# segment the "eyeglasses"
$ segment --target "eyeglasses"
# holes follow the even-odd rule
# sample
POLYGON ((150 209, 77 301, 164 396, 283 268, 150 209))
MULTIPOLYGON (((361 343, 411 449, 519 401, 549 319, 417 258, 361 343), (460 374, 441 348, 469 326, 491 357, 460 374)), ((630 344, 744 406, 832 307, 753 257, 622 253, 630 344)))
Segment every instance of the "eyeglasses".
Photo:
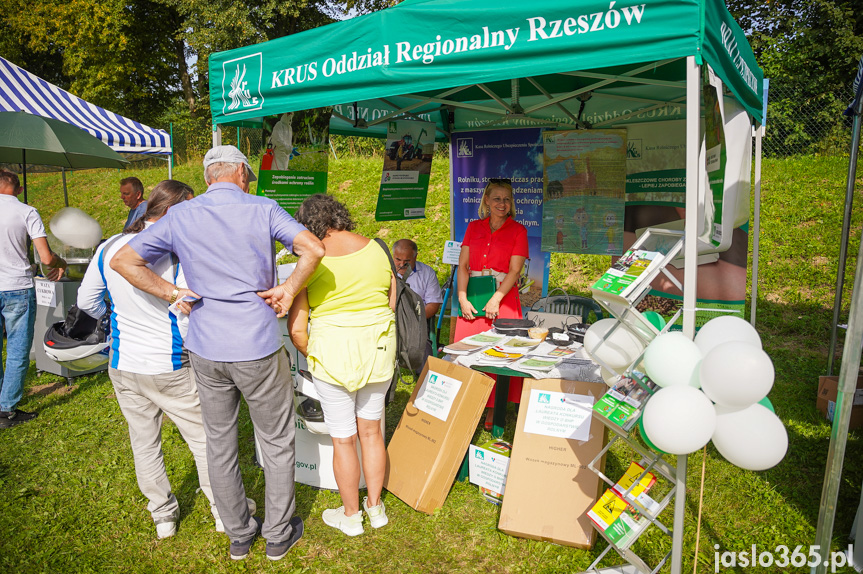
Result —
POLYGON ((511 186, 511 179, 509 178, 489 178, 488 182, 491 184, 510 184, 511 186))

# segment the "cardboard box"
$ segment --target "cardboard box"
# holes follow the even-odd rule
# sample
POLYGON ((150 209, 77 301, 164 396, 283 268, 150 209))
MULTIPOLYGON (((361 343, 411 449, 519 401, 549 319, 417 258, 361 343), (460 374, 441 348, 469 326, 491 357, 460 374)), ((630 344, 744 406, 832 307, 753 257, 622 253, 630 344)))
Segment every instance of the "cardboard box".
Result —
MULTIPOLYGON (((834 414, 836 407, 836 401, 838 394, 838 376, 821 376, 819 379, 819 384, 816 402, 816 407, 829 421, 833 421, 834 414)), ((863 427, 863 374, 857 378, 856 390, 853 396, 853 402, 849 426, 850 430, 863 427)))
POLYGON ((494 384, 491 378, 479 372, 430 356, 419 379, 422 383, 416 385, 387 449, 387 468, 384 480, 384 487, 414 509, 430 514, 444 503, 464 458, 494 384))
MULTIPOLYGON (((563 545, 586 549, 593 548, 597 534, 586 514, 598 499, 605 484, 587 465, 599 454, 605 444, 605 427, 592 413, 594 403, 600 399, 608 388, 604 384, 551 379, 537 380, 525 379, 504 497, 498 526, 500 530, 512 536, 552 542, 563 545)), ((604 469, 604 457, 600 462, 600 470, 604 469)))

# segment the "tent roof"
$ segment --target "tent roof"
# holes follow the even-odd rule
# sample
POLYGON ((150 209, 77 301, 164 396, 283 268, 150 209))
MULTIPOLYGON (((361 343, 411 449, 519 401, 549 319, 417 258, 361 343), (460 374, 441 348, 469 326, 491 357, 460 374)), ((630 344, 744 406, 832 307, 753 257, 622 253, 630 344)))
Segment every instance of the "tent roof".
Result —
MULTIPOLYGON (((544 0, 538 3, 509 0, 407 0, 393 8, 267 42, 211 55, 210 62, 211 106, 214 124, 236 123, 284 112, 334 105, 347 133, 357 123, 347 103, 358 102, 371 111, 366 123, 380 123, 405 112, 435 114, 444 108, 463 118, 486 114, 485 119, 465 120, 468 128, 490 123, 512 125, 534 118, 553 123, 571 123, 590 117, 607 121, 628 114, 636 121, 654 120, 662 104, 676 106, 685 100, 684 57, 693 56, 709 65, 756 120, 761 121, 762 73, 741 30, 720 0, 648 0, 636 3, 590 0, 544 0), (582 108, 580 97, 589 99, 582 108), (654 117, 643 117, 652 109, 654 117)), ((460 128, 458 117, 448 127, 460 128)))
POLYGON ((32 114, 55 119, 77 126, 99 139, 115 151, 122 154, 172 154, 169 135, 163 130, 154 129, 94 105, 65 91, 30 73, 5 59, 0 58, 0 111, 24 111, 32 114))

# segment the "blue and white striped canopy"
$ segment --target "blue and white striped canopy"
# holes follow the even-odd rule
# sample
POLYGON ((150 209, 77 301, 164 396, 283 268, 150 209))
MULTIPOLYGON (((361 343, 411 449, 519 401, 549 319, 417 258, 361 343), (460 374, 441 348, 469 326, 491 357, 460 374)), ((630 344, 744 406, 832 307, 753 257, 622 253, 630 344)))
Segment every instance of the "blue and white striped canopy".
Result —
POLYGON ((154 129, 94 105, 55 86, 0 57, 0 111, 22 111, 41 116, 56 119, 79 127, 102 141, 116 152, 123 154, 135 154, 164 155, 172 153, 169 135, 163 130, 154 129))

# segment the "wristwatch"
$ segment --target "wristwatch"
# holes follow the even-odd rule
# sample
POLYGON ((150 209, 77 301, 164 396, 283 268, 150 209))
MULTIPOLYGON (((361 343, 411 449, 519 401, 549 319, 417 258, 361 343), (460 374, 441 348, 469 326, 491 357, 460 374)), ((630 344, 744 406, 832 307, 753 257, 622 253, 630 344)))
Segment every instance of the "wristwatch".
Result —
POLYGON ((169 304, 174 304, 176 301, 179 294, 179 290, 175 287, 172 292, 171 297, 169 301, 169 304))

